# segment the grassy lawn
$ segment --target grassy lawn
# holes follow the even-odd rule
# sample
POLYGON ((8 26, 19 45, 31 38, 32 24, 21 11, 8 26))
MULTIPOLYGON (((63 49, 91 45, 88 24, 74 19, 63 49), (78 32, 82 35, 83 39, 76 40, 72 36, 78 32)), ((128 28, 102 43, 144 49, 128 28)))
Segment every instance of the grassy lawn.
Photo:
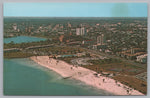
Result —
POLYGON ((143 81, 140 80, 134 77, 130 76, 124 76, 121 75, 113 77, 113 79, 117 80, 123 83, 124 84, 128 85, 128 86, 133 88, 145 94, 147 93, 147 82, 143 81))

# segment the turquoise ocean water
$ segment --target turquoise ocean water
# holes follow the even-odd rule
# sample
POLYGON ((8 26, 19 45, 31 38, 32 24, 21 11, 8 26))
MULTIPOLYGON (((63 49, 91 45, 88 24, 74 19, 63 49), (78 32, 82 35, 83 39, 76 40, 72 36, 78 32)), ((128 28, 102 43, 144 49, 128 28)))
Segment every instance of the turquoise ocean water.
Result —
POLYGON ((25 59, 4 59, 4 75, 3 79, 4 87, 3 85, 4 91, 4 95, 52 95, 56 96, 65 95, 78 96, 87 95, 114 95, 103 90, 99 90, 93 87, 86 85, 83 83, 79 81, 71 79, 64 79, 58 74, 53 71, 46 68, 42 67, 31 60, 27 58, 23 58, 25 59))
POLYGON ((19 36, 15 37, 9 38, 4 38, 4 43, 10 43, 12 41, 15 43, 22 43, 25 42, 23 43, 32 42, 43 41, 47 39, 43 38, 41 38, 28 36, 19 36))

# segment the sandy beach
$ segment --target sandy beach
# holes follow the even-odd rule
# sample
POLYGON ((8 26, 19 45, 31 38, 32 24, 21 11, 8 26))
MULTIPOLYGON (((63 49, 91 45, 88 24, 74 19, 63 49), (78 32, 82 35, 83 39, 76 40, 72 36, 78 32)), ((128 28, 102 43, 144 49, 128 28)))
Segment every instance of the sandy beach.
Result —
POLYGON ((99 89, 102 89, 107 91, 116 95, 145 95, 140 92, 121 83, 117 81, 117 82, 113 79, 103 76, 96 77, 94 74, 97 73, 93 71, 82 67, 77 67, 60 60, 56 60, 52 58, 50 58, 47 56, 32 56, 34 57, 30 57, 30 59, 42 66, 50 69, 56 72, 62 76, 62 77, 66 78, 70 78, 74 79, 79 80, 87 84, 88 85, 90 85, 99 89))

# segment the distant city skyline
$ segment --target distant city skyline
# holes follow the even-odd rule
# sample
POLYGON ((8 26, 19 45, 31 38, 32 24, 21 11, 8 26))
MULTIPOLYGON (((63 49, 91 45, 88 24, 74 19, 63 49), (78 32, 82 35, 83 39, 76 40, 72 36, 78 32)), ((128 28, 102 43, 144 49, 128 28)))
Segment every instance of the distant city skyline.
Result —
POLYGON ((4 3, 4 11, 3 13, 4 17, 147 17, 148 10, 147 3, 4 3))

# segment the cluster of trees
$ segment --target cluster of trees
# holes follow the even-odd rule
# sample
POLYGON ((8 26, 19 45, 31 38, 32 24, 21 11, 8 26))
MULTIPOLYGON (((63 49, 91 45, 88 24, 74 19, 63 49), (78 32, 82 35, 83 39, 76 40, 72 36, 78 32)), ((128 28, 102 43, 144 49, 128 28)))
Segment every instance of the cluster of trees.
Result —
POLYGON ((140 48, 144 51, 146 52, 147 50, 147 31, 141 32, 143 31, 138 31, 134 33, 131 34, 127 33, 123 33, 122 31, 120 32, 111 32, 111 34, 107 35, 111 37, 111 41, 112 42, 108 43, 109 47, 111 47, 111 50, 115 53, 121 51, 122 51, 123 48, 130 49, 132 47, 136 48, 140 48))
POLYGON ((54 46, 47 48, 43 48, 31 49, 27 51, 36 51, 34 52, 38 53, 42 52, 48 54, 46 55, 55 54, 59 55, 66 54, 73 54, 80 53, 84 51, 84 49, 80 48, 68 47, 70 46, 66 47, 68 46, 65 47, 54 46))
POLYGON ((110 59, 106 59, 96 60, 91 60, 87 61, 95 65, 104 64, 117 63, 121 63, 122 61, 118 59, 108 58, 110 59))
POLYGON ((4 43, 4 49, 15 48, 26 48, 32 46, 45 45, 56 43, 57 43, 57 41, 53 41, 53 43, 51 40, 48 40, 44 41, 35 42, 23 43, 14 43, 13 41, 10 43, 6 43, 8 44, 4 43))
POLYGON ((84 49, 80 48, 66 46, 62 47, 64 46, 60 47, 62 46, 51 46, 49 47, 38 48, 30 49, 25 49, 18 51, 14 51, 4 52, 4 57, 9 58, 13 58, 18 57, 16 58, 21 57, 27 57, 35 55, 49 55, 53 54, 60 55, 64 55, 65 54, 70 55, 83 52, 84 51, 86 51, 84 49))
POLYGON ((24 53, 19 51, 17 52, 7 52, 9 53, 5 52, 4 54, 4 58, 24 58, 32 56, 34 56, 34 54, 32 53, 24 53))

